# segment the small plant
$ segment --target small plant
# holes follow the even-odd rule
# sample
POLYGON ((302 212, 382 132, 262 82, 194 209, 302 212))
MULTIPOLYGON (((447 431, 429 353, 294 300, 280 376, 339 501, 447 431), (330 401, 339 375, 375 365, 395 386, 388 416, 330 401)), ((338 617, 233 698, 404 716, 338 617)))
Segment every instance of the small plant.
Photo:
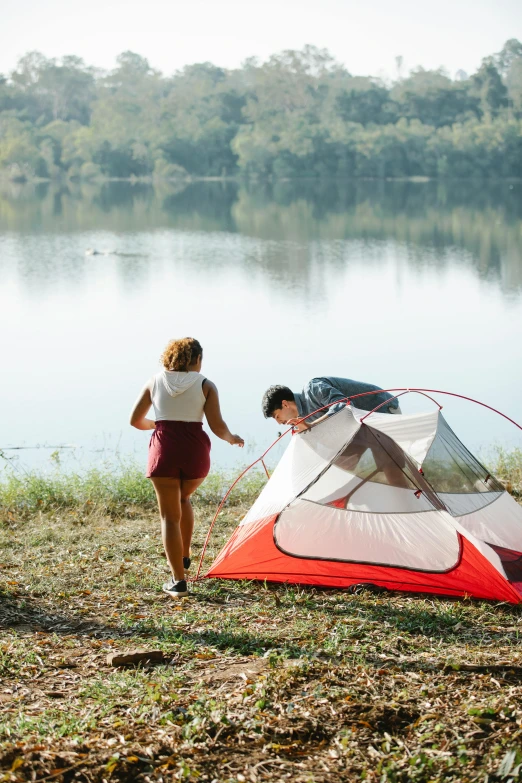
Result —
POLYGON ((514 448, 510 450, 497 446, 488 461, 493 474, 498 478, 508 491, 516 497, 522 497, 522 448, 514 448))

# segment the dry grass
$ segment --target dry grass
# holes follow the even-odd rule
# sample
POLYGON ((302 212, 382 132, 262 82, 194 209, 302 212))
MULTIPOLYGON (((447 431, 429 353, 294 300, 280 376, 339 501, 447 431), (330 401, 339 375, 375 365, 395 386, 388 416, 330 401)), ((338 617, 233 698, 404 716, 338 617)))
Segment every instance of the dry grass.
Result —
MULTIPOLYGON (((522 780, 522 613, 517 606, 365 592, 359 595, 278 585, 204 580, 193 586, 190 597, 176 604, 160 591, 167 574, 150 485, 133 465, 114 473, 93 470, 81 476, 33 474, 0 482, 0 781, 158 782, 163 781, 293 781, 305 783, 328 781, 511 781, 522 780), (116 669, 107 663, 108 653, 138 648, 163 651, 163 662, 116 669)), ((237 523, 263 479, 253 475, 220 517, 208 556, 209 563, 237 523)), ((211 517, 228 479, 214 474, 196 498, 195 562, 211 517)), ((495 468, 520 497, 521 454, 499 451, 495 468)))
MULTIPOLYGON (((166 573, 155 515, 147 511, 130 519, 91 513, 87 518, 69 511, 31 515, 17 522, 12 513, 2 528, 0 677, 0 781, 76 781, 298 781, 507 781, 522 780, 522 652, 520 648, 521 613, 518 607, 407 596, 360 594, 209 580, 194 585, 191 597, 175 604, 159 590, 166 573), (131 647, 163 650, 166 662, 119 669, 107 665, 107 653, 131 647)), ((230 506, 222 516, 212 544, 215 553, 242 515, 241 506, 230 506)), ((208 522, 209 506, 200 505, 194 551, 197 556, 208 522)))

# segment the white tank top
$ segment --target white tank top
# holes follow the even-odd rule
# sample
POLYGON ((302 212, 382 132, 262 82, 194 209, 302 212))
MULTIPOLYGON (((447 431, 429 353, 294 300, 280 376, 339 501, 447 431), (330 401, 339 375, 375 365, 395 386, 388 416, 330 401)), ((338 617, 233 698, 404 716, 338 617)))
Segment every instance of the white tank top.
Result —
POLYGON ((162 370, 154 376, 151 395, 156 421, 168 420, 190 422, 202 422, 206 399, 201 387, 206 377, 197 372, 181 372, 162 370))

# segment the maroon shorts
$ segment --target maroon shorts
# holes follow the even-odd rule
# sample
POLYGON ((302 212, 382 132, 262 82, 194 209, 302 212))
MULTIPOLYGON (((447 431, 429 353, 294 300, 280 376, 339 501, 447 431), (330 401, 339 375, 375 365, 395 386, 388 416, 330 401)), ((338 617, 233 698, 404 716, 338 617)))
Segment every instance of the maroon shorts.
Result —
POLYGON ((149 444, 148 461, 146 477, 165 477, 191 480, 205 478, 210 470, 210 453, 211 443, 207 434, 203 431, 202 424, 198 422, 166 421, 158 421, 149 444))

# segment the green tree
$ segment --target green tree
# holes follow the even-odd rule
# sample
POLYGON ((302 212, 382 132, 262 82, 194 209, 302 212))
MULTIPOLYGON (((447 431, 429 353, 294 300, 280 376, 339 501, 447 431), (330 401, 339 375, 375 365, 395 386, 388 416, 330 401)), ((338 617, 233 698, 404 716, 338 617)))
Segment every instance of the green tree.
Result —
POLYGON ((37 51, 26 54, 9 77, 0 77, 0 172, 10 177, 173 177, 236 174, 268 178, 355 176, 376 177, 439 176, 520 176, 522 161, 519 118, 522 114, 522 43, 512 38, 497 55, 485 59, 476 74, 469 78, 461 72, 453 81, 443 70, 429 71, 418 69, 403 78, 401 59, 397 81, 391 88, 376 78, 353 76, 326 51, 312 46, 280 52, 261 62, 251 57, 240 68, 228 70, 206 62, 188 66, 168 78, 153 69, 147 59, 131 51, 123 52, 109 73, 94 69, 75 56, 49 60, 37 51))
POLYGON ((470 93, 478 99, 480 103, 481 114, 486 117, 495 117, 503 109, 508 106, 507 89, 503 83, 500 74, 495 65, 493 58, 485 58, 482 62, 481 66, 477 73, 471 77, 471 84, 470 93))
POLYGON ((8 178, 14 180, 24 180, 36 177, 46 177, 48 173, 45 161, 37 145, 34 132, 30 123, 22 121, 4 112, 0 117, 0 170, 7 174, 8 178))
POLYGON ((100 78, 97 85, 96 99, 93 105, 89 134, 75 134, 69 153, 78 165, 88 162, 95 163, 104 175, 111 177, 145 176, 153 172, 158 139, 158 127, 160 119, 159 104, 164 88, 161 74, 150 67, 146 59, 128 50, 117 57, 117 68, 100 78))
POLYGON ((394 121, 397 116, 396 108, 390 100, 390 95, 388 90, 382 83, 369 77, 342 78, 336 98, 336 107, 338 115, 345 121, 359 123, 365 125, 372 123, 384 124, 394 121))
POLYGON ((522 57, 515 60, 511 63, 506 79, 508 92, 508 95, 514 110, 518 115, 522 115, 522 57))
POLYGON ((44 123, 56 120, 70 121, 75 120, 83 124, 88 124, 90 119, 91 105, 94 97, 95 77, 94 69, 86 67, 84 62, 80 58, 72 56, 63 57, 61 61, 45 58, 40 52, 31 52, 20 59, 16 69, 11 75, 11 80, 16 92, 15 102, 35 122, 44 123))
POLYGON ((494 58, 495 65, 500 74, 505 77, 508 73, 514 61, 518 60, 522 58, 522 43, 517 39, 514 38, 507 40, 502 49, 494 58))
POLYGON ((398 82, 391 91, 390 97, 395 103, 397 108, 396 112, 398 116, 413 119, 418 119, 422 122, 435 127, 439 127, 459 121, 468 115, 477 113, 479 109, 479 98, 469 94, 469 86, 467 82, 459 81, 454 82, 441 70, 429 71, 419 68, 411 73, 409 77, 398 82))
POLYGON ((215 175, 236 173, 237 167, 237 158, 230 145, 242 120, 242 110, 245 104, 245 99, 237 73, 230 73, 209 63, 202 63, 184 68, 169 81, 169 90, 161 102, 160 140, 159 147, 165 160, 172 164, 181 165, 191 173, 201 175, 215 175))
POLYGON ((328 154, 334 149, 329 145, 326 118, 335 112, 335 102, 340 80, 349 74, 325 51, 308 45, 301 52, 289 50, 273 56, 263 65, 251 60, 245 68, 249 90, 243 114, 245 122, 231 145, 238 156, 240 169, 249 174, 282 176, 310 174, 336 173, 328 154))

